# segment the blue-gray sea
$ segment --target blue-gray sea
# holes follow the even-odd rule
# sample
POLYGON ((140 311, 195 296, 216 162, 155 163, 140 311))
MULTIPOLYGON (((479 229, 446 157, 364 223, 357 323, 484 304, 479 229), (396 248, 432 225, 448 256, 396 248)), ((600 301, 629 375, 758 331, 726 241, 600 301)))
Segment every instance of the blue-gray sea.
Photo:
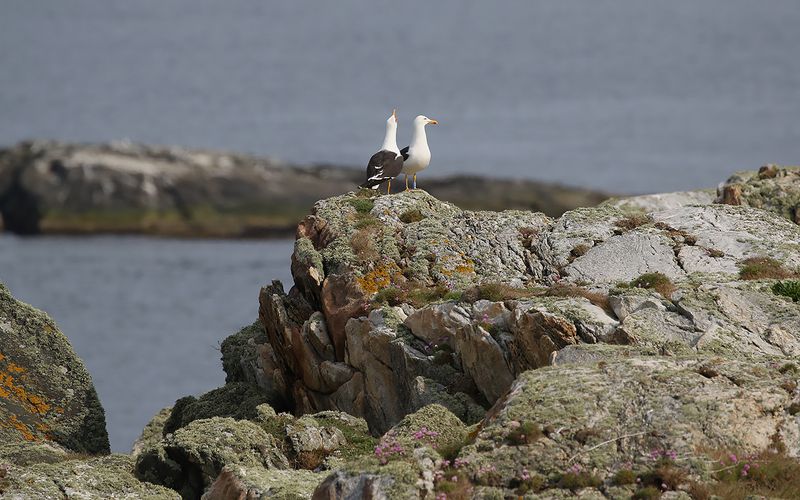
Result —
MULTIPOLYGON (((7 0, 0 10, 0 146, 31 137, 93 142, 119 139, 266 154, 297 163, 363 164, 382 140, 383 122, 393 107, 399 108, 401 145, 409 140, 409 121, 420 112, 441 121, 428 131, 434 161, 424 176, 462 172, 539 179, 622 192, 651 192, 714 186, 735 170, 774 163, 800 164, 800 3, 796 0, 673 0, 665 3, 642 0, 539 1, 535 0, 339 0, 335 2, 239 0, 69 0, 7 0)), ((114 449, 125 450, 153 412, 184 394, 210 389, 223 381, 216 348, 222 338, 256 317, 258 287, 273 278, 288 279, 289 242, 205 242, 112 237, 20 239, 4 236, 0 238, 0 277, 20 297, 51 313, 90 367, 107 411, 114 449)))
POLYGON ((6 284, 16 298, 47 311, 66 335, 90 372, 105 410, 113 450, 127 452, 145 425, 156 412, 183 396, 201 393, 224 384, 219 347, 224 338, 257 319, 259 288, 274 279, 281 279, 287 288, 291 285, 289 267, 293 242, 289 240, 251 241, 211 241, 160 239, 141 237, 49 237, 23 238, 0 234, 0 281, 6 284))

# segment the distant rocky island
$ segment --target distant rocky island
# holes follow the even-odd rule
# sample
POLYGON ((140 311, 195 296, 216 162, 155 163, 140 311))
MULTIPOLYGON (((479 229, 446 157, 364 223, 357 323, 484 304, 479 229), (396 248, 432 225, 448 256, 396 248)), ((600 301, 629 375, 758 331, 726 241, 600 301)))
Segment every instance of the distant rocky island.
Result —
POLYGON ((87 372, 48 316, 16 300, 0 286, 0 494, 15 498, 147 498, 438 499, 705 499, 796 498, 800 487, 800 245, 800 170, 768 166, 734 175, 717 189, 610 200, 596 207, 573 209, 556 218, 532 211, 467 211, 418 189, 391 196, 357 191, 320 200, 297 227, 291 266, 293 286, 273 282, 262 287, 253 324, 226 338, 220 346, 226 385, 202 395, 183 397, 153 417, 128 455, 109 454, 103 414, 87 372))
MULTIPOLYGON (((324 165, 302 166, 288 164, 271 158, 172 147, 165 148, 126 143, 86 145, 34 140, 0 150, 0 212, 6 230, 20 234, 75 234, 124 233, 192 237, 251 237, 292 236, 297 224, 317 200, 349 192, 365 179, 363 169, 324 165)), ((492 179, 474 176, 435 177, 435 169, 430 169, 434 177, 420 179, 421 186, 437 198, 451 202, 464 209, 485 210, 518 209, 540 211, 552 217, 581 206, 593 206, 610 196, 602 192, 526 180, 492 179)), ((395 182, 395 189, 403 189, 402 184, 395 182)))

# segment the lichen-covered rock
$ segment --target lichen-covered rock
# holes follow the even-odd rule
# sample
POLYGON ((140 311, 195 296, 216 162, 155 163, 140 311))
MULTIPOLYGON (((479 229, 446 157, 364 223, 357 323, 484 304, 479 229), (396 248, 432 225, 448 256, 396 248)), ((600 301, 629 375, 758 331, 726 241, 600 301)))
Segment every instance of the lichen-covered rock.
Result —
POLYGON ((135 460, 141 452, 158 444, 164 438, 164 430, 165 424, 172 414, 172 407, 166 407, 156 413, 146 425, 139 436, 133 444, 131 454, 135 460))
POLYGON ((800 222, 798 211, 800 204, 800 171, 797 167, 781 168, 774 165, 765 165, 757 171, 738 172, 732 176, 717 189, 716 203, 748 206, 763 209, 777 214, 795 223, 800 222))
POLYGON ((407 416, 385 434, 383 439, 390 439, 409 449, 421 446, 429 446, 435 449, 452 447, 463 442, 467 434, 466 426, 460 419, 446 408, 438 404, 431 404, 407 416))
POLYGON ((132 473, 133 462, 130 456, 114 454, 101 457, 77 459, 72 458, 53 461, 47 460, 23 466, 13 462, 8 465, 5 476, 0 482, 0 497, 12 499, 55 498, 86 499, 124 499, 175 500, 180 498, 177 492, 151 483, 139 481, 132 473))
POLYGON ((689 205, 708 205, 714 203, 716 196, 714 189, 706 189, 702 190, 651 194, 619 198, 614 198, 604 201, 600 206, 611 206, 619 208, 626 211, 640 211, 646 213, 670 209, 678 208, 689 205))
POLYGON ((250 467, 226 466, 206 493, 202 496, 202 500, 227 500, 231 499, 256 500, 271 498, 278 498, 288 500, 301 500, 311 498, 316 487, 326 477, 327 473, 321 473, 304 470, 285 470, 267 469, 250 467))
POLYGON ((184 427, 193 421, 215 417, 230 417, 236 419, 254 419, 257 415, 257 406, 268 403, 268 399, 259 388, 245 383, 229 383, 224 386, 206 393, 198 397, 190 396, 179 399, 173 406, 168 418, 163 425, 162 433, 164 436, 184 427))
POLYGON ((14 299, 6 287, 0 284, 0 442, 53 440, 74 452, 97 453, 109 453, 109 443, 105 423, 105 415, 89 374, 64 335, 60 332, 51 318, 41 311, 14 299))
POLYGON ((480 484, 491 474, 493 486, 519 484, 521 471, 546 478, 566 473, 568 469, 585 471, 606 482, 620 468, 651 466, 665 451, 684 467, 700 476, 708 474, 710 461, 706 454, 714 450, 740 450, 744 452, 759 452, 781 441, 792 456, 800 449, 800 424, 790 413, 790 406, 797 401, 797 394, 786 389, 796 382, 796 374, 783 369, 787 361, 740 362, 714 358, 677 359, 632 357, 591 364, 572 364, 529 371, 517 379, 508 395, 499 402, 484 422, 475 442, 462 450, 458 457, 468 462, 471 480, 480 484), (519 429, 525 429, 527 436, 520 436, 519 429))
POLYGON ((280 449, 280 444, 260 426, 253 422, 228 418, 215 417, 210 419, 196 420, 168 435, 157 445, 142 452, 136 460, 136 474, 139 479, 163 485, 178 491, 183 498, 197 498, 211 485, 225 466, 259 467, 269 469, 289 469, 289 461, 280 449))

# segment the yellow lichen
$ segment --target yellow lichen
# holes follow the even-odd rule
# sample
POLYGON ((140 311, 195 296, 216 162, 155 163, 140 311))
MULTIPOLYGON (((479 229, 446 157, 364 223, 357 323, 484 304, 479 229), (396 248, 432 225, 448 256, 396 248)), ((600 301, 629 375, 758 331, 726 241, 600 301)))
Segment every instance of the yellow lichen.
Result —
POLYGON ((366 294, 371 295, 386 287, 390 286, 402 273, 400 269, 394 261, 388 261, 380 264, 375 268, 367 273, 363 276, 356 279, 361 288, 366 294))

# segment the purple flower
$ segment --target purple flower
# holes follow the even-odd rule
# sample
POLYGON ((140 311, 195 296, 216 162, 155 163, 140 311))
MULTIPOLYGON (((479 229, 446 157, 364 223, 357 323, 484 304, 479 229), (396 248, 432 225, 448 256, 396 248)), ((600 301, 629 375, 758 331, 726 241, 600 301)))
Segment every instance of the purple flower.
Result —
POLYGON ((729 456, 729 458, 733 464, 738 463, 738 459, 736 455, 732 453, 729 456))

